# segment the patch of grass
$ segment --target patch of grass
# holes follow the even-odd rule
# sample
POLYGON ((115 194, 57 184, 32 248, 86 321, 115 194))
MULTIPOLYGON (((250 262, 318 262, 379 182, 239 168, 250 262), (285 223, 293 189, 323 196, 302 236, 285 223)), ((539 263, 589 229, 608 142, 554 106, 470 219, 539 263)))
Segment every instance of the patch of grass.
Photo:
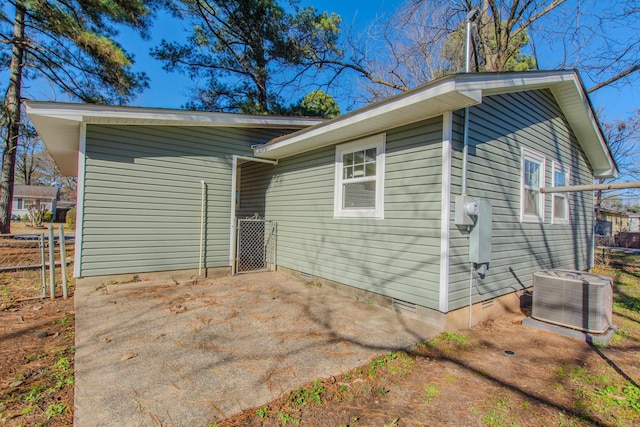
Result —
POLYGON ((29 355, 27 356, 27 360, 32 361, 40 359, 47 357, 49 353, 48 352, 44 352, 42 353, 29 355))
POLYGON ((386 355, 379 357, 369 363, 369 368, 368 373, 370 378, 375 377, 380 372, 387 372, 393 375, 402 376, 406 375, 410 372, 415 362, 410 356, 403 352, 399 352, 393 353, 391 352, 386 355))
POLYGON ((268 413, 268 408, 266 405, 259 408, 255 411, 256 415, 257 415, 262 419, 264 419, 268 413))
POLYGON ((60 390, 66 386, 72 386, 74 383, 74 376, 73 369, 70 359, 65 355, 60 355, 54 364, 50 367, 50 374, 56 381, 55 387, 50 388, 49 391, 50 393, 54 393, 60 390))
POLYGON ((39 403, 42 398, 41 394, 42 392, 46 387, 41 385, 35 385, 29 388, 29 392, 24 397, 24 401, 30 403, 39 403))
POLYGON ((288 397, 290 401, 298 406, 300 406, 311 403, 322 403, 322 397, 326 392, 326 388, 321 384, 320 380, 314 380, 311 386, 307 388, 302 388, 295 391, 288 397))
POLYGON ((429 403, 435 399, 440 393, 440 389, 437 385, 433 384, 427 384, 424 388, 424 392, 422 398, 422 402, 425 403, 429 403))
POLYGON ((407 354, 403 352, 394 353, 396 357, 395 357, 389 362, 389 366, 388 370, 392 375, 401 377, 409 374, 412 370, 415 364, 415 360, 407 354))
POLYGON ((385 397, 389 392, 390 390, 384 387, 380 387, 377 391, 377 392, 381 397, 385 397))
POLYGON ((0 309, 8 309, 14 306, 15 302, 13 298, 12 298, 8 287, 4 285, 0 286, 0 309))
POLYGON ((279 421, 284 425, 290 423, 294 425, 299 425, 301 421, 300 419, 297 419, 290 414, 286 412, 279 412, 278 417, 279 421))
POLYGON ((68 409, 66 405, 62 404, 50 404, 47 408, 45 412, 47 419, 50 419, 62 414, 68 409))
POLYGON ((21 414, 24 415, 29 415, 35 411, 37 407, 34 405, 29 405, 22 409, 21 414))
POLYGON ((370 377, 374 377, 376 375, 378 368, 383 368, 386 364, 387 361, 385 357, 380 357, 370 362, 369 367, 369 375, 370 377))
POLYGON ((449 383, 454 383, 458 380, 457 379, 454 375, 448 374, 447 373, 444 377, 444 380, 449 383))
POLYGON ((499 396, 492 400, 482 415, 481 420, 484 425, 490 427, 507 427, 505 426, 514 427, 518 425, 514 422, 513 422, 509 414, 511 409, 510 400, 508 396, 499 396))
POLYGON ((470 347, 471 344, 467 335, 462 333, 452 332, 445 331, 436 337, 431 340, 427 343, 429 347, 433 348, 437 348, 444 353, 448 353, 452 351, 457 348, 463 348, 470 347))
POLYGON ((68 314, 68 315, 54 321, 53 320, 53 324, 58 324, 66 327, 71 325, 71 324, 73 321, 73 316, 68 314))
POLYGON ((605 414, 609 410, 611 406, 617 406, 625 409, 632 413, 637 417, 640 417, 640 388, 629 382, 622 383, 624 384, 607 385, 593 394, 598 397, 601 402, 598 405, 605 414))

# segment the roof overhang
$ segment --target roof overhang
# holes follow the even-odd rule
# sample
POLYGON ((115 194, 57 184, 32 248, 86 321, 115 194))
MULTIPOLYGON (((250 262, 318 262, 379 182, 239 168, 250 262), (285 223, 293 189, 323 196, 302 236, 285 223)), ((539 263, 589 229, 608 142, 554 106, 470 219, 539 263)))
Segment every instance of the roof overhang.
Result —
POLYGON ((272 116, 264 116, 179 110, 80 104, 30 101, 25 101, 26 113, 64 176, 77 176, 78 155, 81 124, 88 124, 187 126, 299 129, 320 123, 325 120, 319 119, 272 116))
POLYGON ((593 169, 595 177, 601 178, 617 176, 617 169, 581 81, 576 71, 542 71, 538 72, 498 73, 465 73, 446 76, 414 89, 348 114, 273 140, 254 149, 254 154, 258 157, 269 159, 281 159, 308 151, 346 141, 441 115, 446 112, 457 110, 482 103, 483 97, 498 94, 539 89, 549 89, 556 99, 593 169))

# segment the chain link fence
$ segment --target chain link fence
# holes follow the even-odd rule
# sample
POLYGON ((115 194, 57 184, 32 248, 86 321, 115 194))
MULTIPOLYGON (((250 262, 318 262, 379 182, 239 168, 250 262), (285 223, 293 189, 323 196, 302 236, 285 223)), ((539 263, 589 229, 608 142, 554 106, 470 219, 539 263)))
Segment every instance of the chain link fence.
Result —
POLYGON ((266 271, 275 269, 276 241, 276 223, 272 221, 268 221, 260 218, 257 215, 251 218, 243 219, 238 220, 236 263, 235 273, 266 271))
MULTIPOLYGON (((61 255, 60 240, 59 236, 54 236, 51 241, 48 234, 44 233, 29 233, 0 235, 0 308, 6 308, 16 302, 24 299, 43 298, 51 294, 51 282, 53 277, 54 288, 66 282, 61 276, 63 262, 65 267, 72 261, 74 248, 74 237, 64 237, 64 255, 61 255), (51 276, 51 256, 53 256, 53 268, 55 276, 51 276)), ((60 290, 56 290, 56 295, 60 297, 60 290)))

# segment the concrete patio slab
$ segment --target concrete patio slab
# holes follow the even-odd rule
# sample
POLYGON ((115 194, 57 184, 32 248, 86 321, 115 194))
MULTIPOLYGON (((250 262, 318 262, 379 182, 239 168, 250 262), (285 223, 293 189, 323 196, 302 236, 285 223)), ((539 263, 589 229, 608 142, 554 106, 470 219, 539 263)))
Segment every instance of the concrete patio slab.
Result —
POLYGON ((407 348, 436 335, 437 331, 423 323, 402 316, 390 310, 360 302, 331 290, 300 282, 280 273, 260 273, 198 281, 158 280, 107 286, 78 285, 76 292, 75 426, 79 427, 96 426, 203 426, 248 408, 264 404, 314 379, 340 374, 388 351, 407 348))

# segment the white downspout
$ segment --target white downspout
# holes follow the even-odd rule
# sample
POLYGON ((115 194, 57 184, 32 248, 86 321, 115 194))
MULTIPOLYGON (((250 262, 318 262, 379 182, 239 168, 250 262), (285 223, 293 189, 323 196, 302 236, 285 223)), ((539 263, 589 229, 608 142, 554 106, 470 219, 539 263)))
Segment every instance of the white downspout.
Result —
POLYGON ((200 242, 199 249, 198 276, 202 278, 202 271, 204 260, 203 261, 204 247, 205 219, 205 210, 206 188, 205 180, 201 180, 201 206, 200 229, 200 242))
POLYGON ((229 261, 231 268, 231 275, 235 275, 235 256, 236 232, 236 196, 237 178, 238 156, 233 154, 232 159, 231 182, 231 197, 230 220, 230 238, 229 261))

